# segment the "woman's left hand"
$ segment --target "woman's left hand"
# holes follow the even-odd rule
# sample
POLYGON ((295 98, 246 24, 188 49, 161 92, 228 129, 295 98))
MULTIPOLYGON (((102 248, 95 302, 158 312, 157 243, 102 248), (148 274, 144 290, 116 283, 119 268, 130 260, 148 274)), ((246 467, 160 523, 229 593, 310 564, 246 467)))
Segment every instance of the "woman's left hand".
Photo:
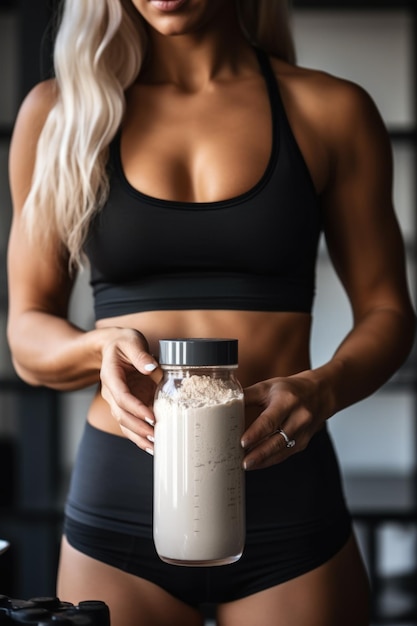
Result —
POLYGON ((322 427, 324 420, 319 409, 320 403, 317 384, 304 375, 296 375, 289 377, 275 378, 260 382, 244 389, 246 407, 258 407, 261 411, 257 418, 253 421, 242 436, 242 445, 245 451, 244 465, 245 469, 261 469, 283 461, 292 455, 306 448, 313 435, 322 427))

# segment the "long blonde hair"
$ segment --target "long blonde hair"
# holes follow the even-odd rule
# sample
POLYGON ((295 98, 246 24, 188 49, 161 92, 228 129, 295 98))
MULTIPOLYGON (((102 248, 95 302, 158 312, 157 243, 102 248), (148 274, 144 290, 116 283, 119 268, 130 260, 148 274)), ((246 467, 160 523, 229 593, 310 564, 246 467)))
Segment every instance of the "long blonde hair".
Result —
MULTIPOLYGON (((54 64, 57 87, 57 100, 47 118, 38 141, 37 154, 31 189, 24 208, 29 233, 38 239, 42 237, 47 241, 51 233, 55 233, 67 251, 70 267, 82 265, 82 249, 91 219, 104 203, 108 192, 108 184, 106 166, 109 145, 120 126, 125 108, 125 91, 135 80, 141 68, 147 45, 145 30, 138 12, 129 0, 64 0, 54 51, 54 64)), ((239 16, 243 31, 252 43, 291 63, 295 60, 294 47, 289 24, 287 0, 238 0, 239 16)))

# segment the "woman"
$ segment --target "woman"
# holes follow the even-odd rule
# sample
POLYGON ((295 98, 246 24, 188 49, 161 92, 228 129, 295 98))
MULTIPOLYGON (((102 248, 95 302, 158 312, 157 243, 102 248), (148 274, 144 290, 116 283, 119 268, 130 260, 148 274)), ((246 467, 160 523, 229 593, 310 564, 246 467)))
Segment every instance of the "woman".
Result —
POLYGON ((78 454, 67 503, 57 591, 63 600, 102 599, 111 607, 112 625, 202 625, 201 604, 216 603, 218 625, 362 626, 368 623, 368 585, 343 497, 337 463, 326 428, 326 419, 377 390, 405 360, 413 341, 414 318, 406 283, 403 245, 391 201, 391 156, 387 133, 371 99, 358 85, 296 65, 284 2, 239 0, 66 0, 55 48, 56 79, 39 84, 25 99, 16 122, 10 157, 10 180, 15 210, 9 245, 9 340, 17 373, 28 383, 70 391, 99 382, 78 454), (162 563, 155 554, 151 532, 153 427, 152 398, 160 372, 157 361, 158 339, 174 337, 236 337, 239 341, 239 378, 245 389, 247 427, 242 439, 247 482, 247 538, 244 556, 234 565, 211 568, 182 568, 162 563), (328 363, 311 370, 309 347, 317 243, 322 230, 336 270, 351 301, 354 326, 328 363), (85 253, 89 261, 97 322, 94 330, 86 332, 68 323, 67 314, 75 272, 85 253))

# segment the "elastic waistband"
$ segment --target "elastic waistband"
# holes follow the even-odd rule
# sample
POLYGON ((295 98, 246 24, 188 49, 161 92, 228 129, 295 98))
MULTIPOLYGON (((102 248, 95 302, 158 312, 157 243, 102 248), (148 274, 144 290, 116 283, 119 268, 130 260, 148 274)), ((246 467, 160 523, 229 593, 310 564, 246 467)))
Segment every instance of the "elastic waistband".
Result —
POLYGON ((162 310, 206 309, 211 310, 243 310, 273 312, 298 312, 311 313, 314 295, 314 290, 303 282, 297 283, 284 282, 278 276, 263 276, 243 274, 200 273, 170 274, 149 276, 137 281, 120 284, 92 281, 96 319, 145 311, 162 310))

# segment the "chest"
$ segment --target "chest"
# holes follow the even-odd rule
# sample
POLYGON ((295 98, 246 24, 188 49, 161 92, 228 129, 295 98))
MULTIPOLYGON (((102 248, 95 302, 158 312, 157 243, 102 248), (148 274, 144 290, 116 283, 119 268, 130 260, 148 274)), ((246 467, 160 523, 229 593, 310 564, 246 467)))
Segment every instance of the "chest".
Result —
POLYGON ((261 78, 242 89, 233 87, 210 91, 202 96, 144 89, 130 97, 124 126, 112 149, 112 173, 109 198, 92 227, 88 244, 90 258, 98 273, 112 280, 130 280, 138 276, 179 272, 254 272, 260 275, 302 275, 313 266, 320 224, 317 197, 302 154, 282 111, 272 109, 264 82, 261 78))
POLYGON ((271 107, 263 80, 251 80, 245 88, 234 86, 220 86, 198 94, 183 94, 172 88, 141 88, 130 94, 125 123, 123 127, 120 149, 121 164, 127 180, 133 188, 155 198, 188 202, 210 202, 228 199, 244 193, 259 181, 268 165, 272 147, 272 116, 271 107))

